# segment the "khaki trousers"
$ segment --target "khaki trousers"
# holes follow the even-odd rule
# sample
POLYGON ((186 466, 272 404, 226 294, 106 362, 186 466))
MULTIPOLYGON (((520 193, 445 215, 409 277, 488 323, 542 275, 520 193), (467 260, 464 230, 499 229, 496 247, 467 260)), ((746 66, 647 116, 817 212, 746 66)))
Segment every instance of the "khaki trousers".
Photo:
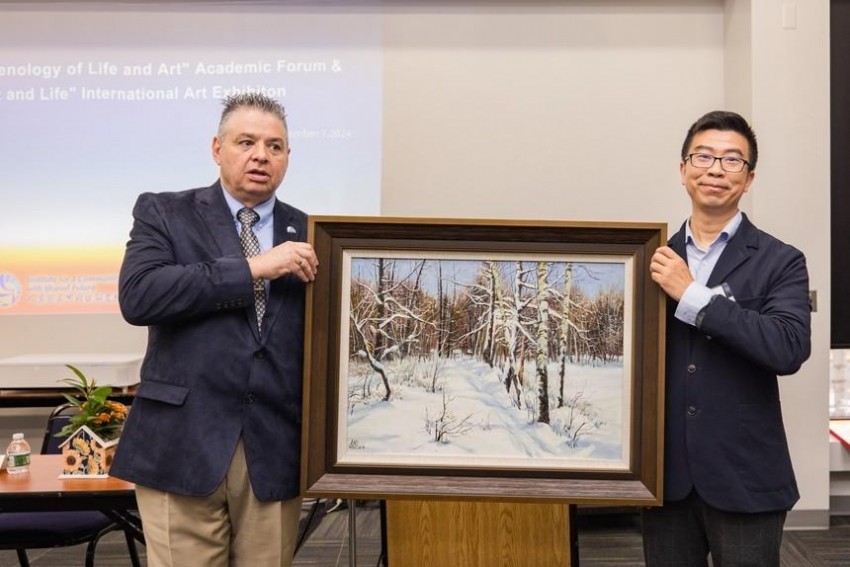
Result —
POLYGON ((291 567, 300 516, 301 498, 278 502, 261 502, 254 496, 248 476, 243 444, 240 440, 224 481, 211 495, 204 497, 185 496, 136 485, 136 495, 146 542, 147 563, 149 567, 291 567))

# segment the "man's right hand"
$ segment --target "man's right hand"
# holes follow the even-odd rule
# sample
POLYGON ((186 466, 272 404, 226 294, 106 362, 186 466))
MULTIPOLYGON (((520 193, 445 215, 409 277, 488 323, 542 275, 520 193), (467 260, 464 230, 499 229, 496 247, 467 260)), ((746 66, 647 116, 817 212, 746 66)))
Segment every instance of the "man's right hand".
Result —
POLYGON ((667 246, 662 246, 655 251, 650 264, 650 273, 652 280, 658 284, 673 300, 679 301, 693 279, 686 262, 671 248, 667 246))
POLYGON ((293 274, 304 282, 314 281, 318 266, 318 260, 311 245, 304 242, 287 241, 272 248, 258 255, 248 259, 251 274, 253 279, 264 279, 273 280, 289 274, 293 274))

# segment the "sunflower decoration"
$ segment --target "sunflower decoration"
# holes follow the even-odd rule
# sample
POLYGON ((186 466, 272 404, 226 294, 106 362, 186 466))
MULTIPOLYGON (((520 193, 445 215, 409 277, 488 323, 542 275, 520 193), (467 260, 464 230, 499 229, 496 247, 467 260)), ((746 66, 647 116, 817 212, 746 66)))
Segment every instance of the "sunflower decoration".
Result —
POLYGON ((98 475, 104 472, 103 466, 102 468, 100 462, 97 458, 89 457, 87 464, 87 468, 86 472, 90 475, 98 475))
POLYGON ((91 452, 91 446, 88 439, 84 437, 77 437, 72 439, 72 445, 76 451, 80 456, 87 457, 91 452))
POLYGON ((82 460, 81 456, 79 452, 75 450, 68 450, 63 457, 64 461, 64 469, 66 472, 66 474, 73 474, 80 470, 82 465, 82 460))
MULTIPOLYGON (((108 399, 113 390, 111 386, 98 386, 94 380, 90 380, 77 368, 71 365, 65 365, 75 374, 75 378, 62 380, 78 391, 77 396, 62 394, 78 411, 70 417, 68 424, 57 433, 56 437, 66 437, 71 435, 83 426, 87 426, 90 430, 104 441, 109 441, 119 437, 127 417, 128 409, 124 404, 108 399)), ((84 448, 75 446, 78 451, 85 452, 84 448)))

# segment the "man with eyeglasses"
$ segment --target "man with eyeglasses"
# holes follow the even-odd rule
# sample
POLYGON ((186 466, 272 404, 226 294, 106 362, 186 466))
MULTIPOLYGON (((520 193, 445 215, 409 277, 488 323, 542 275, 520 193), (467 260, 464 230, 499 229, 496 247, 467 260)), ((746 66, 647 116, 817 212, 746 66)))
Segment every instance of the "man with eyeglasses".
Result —
POLYGON ((810 354, 810 311, 806 262, 802 252, 755 227, 737 205, 753 182, 758 155, 755 135, 745 119, 733 112, 713 111, 698 119, 689 129, 681 151, 680 178, 692 202, 691 216, 665 246, 658 248, 650 262, 651 277, 668 296, 666 359, 666 388, 664 506, 643 511, 644 553, 647 567, 707 567, 710 553, 714 567, 767 567, 780 565, 780 546, 786 513, 799 498, 782 420, 777 376, 795 373, 810 354))

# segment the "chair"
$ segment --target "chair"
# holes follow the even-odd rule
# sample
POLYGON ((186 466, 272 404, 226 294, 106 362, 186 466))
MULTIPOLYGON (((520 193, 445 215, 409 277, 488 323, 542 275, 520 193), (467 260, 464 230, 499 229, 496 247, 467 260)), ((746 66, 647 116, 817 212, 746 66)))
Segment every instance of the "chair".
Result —
MULTIPOLYGON (((86 567, 93 567, 96 547, 101 537, 111 531, 123 529, 120 525, 99 511, 70 511, 66 512, 16 512, 0 514, 0 549, 15 549, 21 567, 29 567, 29 561, 25 550, 72 546, 88 542, 85 563, 86 567)), ((70 404, 64 404, 54 409, 48 418, 41 454, 56 454, 61 452, 59 445, 65 439, 54 436, 71 419, 67 412, 74 407, 70 404)), ((129 530, 124 530, 131 562, 133 567, 141 567, 134 539, 129 530)))

